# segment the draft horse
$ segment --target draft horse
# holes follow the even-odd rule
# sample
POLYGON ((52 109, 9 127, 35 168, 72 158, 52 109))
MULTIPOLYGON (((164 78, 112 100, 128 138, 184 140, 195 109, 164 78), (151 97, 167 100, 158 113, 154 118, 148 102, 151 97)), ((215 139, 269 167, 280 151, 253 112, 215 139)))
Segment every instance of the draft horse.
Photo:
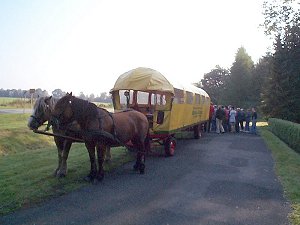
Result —
POLYGON ((93 103, 77 98, 70 93, 60 99, 56 104, 53 112, 52 113, 52 125, 67 130, 69 125, 70 124, 75 121, 79 124, 86 147, 88 151, 91 166, 89 175, 85 179, 92 182, 102 180, 104 176, 103 165, 104 151, 107 146, 126 146, 126 143, 131 142, 137 151, 136 163, 135 163, 134 168, 142 174, 145 169, 145 161, 146 147, 148 144, 148 121, 145 115, 135 110, 129 110, 122 112, 114 113, 110 113, 106 110, 102 108, 99 108, 93 103), (96 159, 95 151, 96 149, 98 160, 98 170, 96 159))
MULTIPOLYGON (((51 96, 49 97, 41 97, 37 99, 34 105, 32 113, 28 120, 27 126, 32 130, 36 130, 44 124, 45 122, 50 120, 54 107, 59 99, 51 96)), ((58 154, 58 165, 54 172, 54 176, 59 177, 65 177, 67 174, 67 161, 70 149, 72 145, 73 141, 66 139, 62 137, 54 136, 54 140, 57 148, 58 154)), ((80 126, 75 122, 70 126, 73 132, 68 132, 64 130, 58 129, 56 126, 52 127, 53 134, 64 135, 82 139, 80 135, 80 126)), ((105 160, 110 160, 111 156, 109 147, 108 149, 107 147, 105 160)))

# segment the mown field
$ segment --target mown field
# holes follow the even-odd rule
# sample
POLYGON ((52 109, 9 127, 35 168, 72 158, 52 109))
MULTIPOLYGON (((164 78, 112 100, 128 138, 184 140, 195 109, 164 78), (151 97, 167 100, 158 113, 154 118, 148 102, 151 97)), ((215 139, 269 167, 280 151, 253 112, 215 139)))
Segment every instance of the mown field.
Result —
POLYGON ((18 98, 2 97, 0 97, 0 108, 31 108, 31 104, 30 99, 18 98))
MULTIPOLYGON (((86 185, 91 185, 81 179, 88 174, 90 166, 88 155, 84 145, 78 143, 73 145, 71 149, 68 161, 68 173, 67 177, 59 179, 52 175, 57 166, 57 151, 52 138, 47 136, 35 134, 27 128, 27 124, 28 114, 10 114, 12 115, 1 114, 0 117, 0 202, 0 216, 9 213, 19 208, 28 206, 38 202, 44 201, 52 197, 61 195, 86 185)), ((105 170, 108 171, 134 159, 133 157, 125 148, 121 147, 112 149, 112 162, 105 164, 105 170)))

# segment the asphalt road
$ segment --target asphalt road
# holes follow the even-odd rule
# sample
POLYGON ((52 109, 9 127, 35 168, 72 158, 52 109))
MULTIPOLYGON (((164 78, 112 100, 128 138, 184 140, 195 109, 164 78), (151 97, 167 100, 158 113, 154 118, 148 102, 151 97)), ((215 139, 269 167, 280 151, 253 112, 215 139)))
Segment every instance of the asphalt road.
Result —
POLYGON ((273 162, 270 152, 260 137, 247 134, 208 134, 200 140, 182 140, 178 142, 176 155, 170 158, 160 157, 151 157, 146 160, 146 172, 143 176, 132 171, 132 163, 127 164, 111 173, 106 175, 103 182, 97 185, 92 185, 66 195, 51 200, 38 206, 16 212, 7 216, 0 218, 0 224, 4 225, 23 224, 37 225, 54 224, 68 224, 139 225, 197 225, 201 224, 226 225, 236 225, 240 224, 247 225, 279 225, 288 224, 287 216, 290 210, 290 205, 284 197, 282 188, 274 173, 273 162))

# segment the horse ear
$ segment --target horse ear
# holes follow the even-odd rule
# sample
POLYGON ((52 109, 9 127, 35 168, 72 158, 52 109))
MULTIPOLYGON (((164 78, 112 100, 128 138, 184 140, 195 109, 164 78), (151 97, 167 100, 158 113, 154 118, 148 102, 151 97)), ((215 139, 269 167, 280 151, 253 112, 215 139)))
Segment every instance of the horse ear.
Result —
POLYGON ((72 96, 72 92, 71 91, 69 95, 72 96))
POLYGON ((48 97, 46 97, 44 101, 48 106, 50 103, 50 99, 51 101, 52 96, 48 97))

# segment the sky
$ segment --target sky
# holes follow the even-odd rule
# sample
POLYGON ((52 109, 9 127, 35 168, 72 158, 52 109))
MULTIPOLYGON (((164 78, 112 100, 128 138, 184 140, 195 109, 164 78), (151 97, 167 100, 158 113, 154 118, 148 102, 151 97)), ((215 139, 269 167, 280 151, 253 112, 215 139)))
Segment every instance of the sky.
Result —
POLYGON ((121 74, 138 67, 147 67, 157 70, 167 77, 174 79, 178 82, 193 83, 198 82, 202 79, 204 74, 210 72, 217 64, 224 68, 230 68, 238 50, 242 45, 255 63, 269 50, 272 44, 259 26, 264 20, 262 13, 262 6, 263 0, 212 0, 208 1, 192 0, 57 0, 0 0, 0 88, 9 89, 23 89, 40 88, 51 93, 54 89, 59 88, 67 92, 90 94, 98 95, 102 92, 108 92, 121 74))

